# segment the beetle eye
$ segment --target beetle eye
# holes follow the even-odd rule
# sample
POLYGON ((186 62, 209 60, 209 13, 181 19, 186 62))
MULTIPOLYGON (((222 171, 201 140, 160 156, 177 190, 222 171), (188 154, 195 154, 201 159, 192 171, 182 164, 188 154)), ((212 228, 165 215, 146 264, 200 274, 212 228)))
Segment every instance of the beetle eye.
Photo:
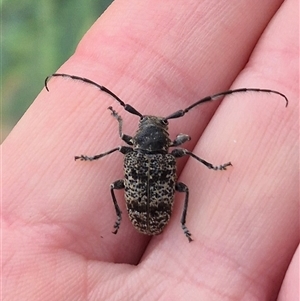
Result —
POLYGON ((164 119, 162 119, 161 122, 162 125, 168 125, 168 120, 164 119))

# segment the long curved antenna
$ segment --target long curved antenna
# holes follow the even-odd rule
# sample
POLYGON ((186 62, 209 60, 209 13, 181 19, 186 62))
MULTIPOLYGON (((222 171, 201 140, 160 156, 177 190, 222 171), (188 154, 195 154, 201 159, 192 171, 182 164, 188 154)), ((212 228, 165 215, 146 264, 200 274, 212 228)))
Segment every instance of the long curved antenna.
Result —
POLYGON ((118 101, 120 105, 124 107, 125 110, 132 114, 137 115, 141 118, 144 116, 129 104, 125 104, 120 98, 111 91, 105 87, 100 85, 93 81, 86 78, 81 77, 73 75, 57 73, 56 73, 46 77, 45 82, 45 87, 48 92, 49 92, 48 83, 51 77, 67 77, 72 79, 75 80, 83 81, 84 82, 95 86, 101 90, 102 91, 108 94, 118 101))
POLYGON ((183 116, 192 109, 197 106, 203 103, 207 102, 212 101, 223 96, 236 93, 245 92, 251 92, 249 91, 256 92, 273 93, 279 95, 285 99, 286 103, 286 108, 288 105, 288 100, 286 96, 282 93, 274 90, 265 89, 253 88, 242 88, 238 89, 230 90, 215 94, 214 95, 205 97, 196 102, 190 106, 183 110, 179 110, 170 115, 165 118, 165 120, 179 118, 183 116))

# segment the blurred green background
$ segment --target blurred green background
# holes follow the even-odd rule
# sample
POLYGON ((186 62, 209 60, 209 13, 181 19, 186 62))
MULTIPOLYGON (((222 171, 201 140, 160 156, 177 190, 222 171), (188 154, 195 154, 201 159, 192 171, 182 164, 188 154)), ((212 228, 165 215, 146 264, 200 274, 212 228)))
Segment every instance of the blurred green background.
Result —
POLYGON ((1 76, 2 128, 1 143, 27 109, 43 87, 45 77, 50 74, 56 71, 60 65, 68 59, 73 53, 78 43, 86 31, 97 19, 110 4, 113 0, 3 0, 1 3, 2 14, 1 18, 2 28, 2 32, 1 36, 2 40, 1 50, 2 54, 1 65, 1 76))

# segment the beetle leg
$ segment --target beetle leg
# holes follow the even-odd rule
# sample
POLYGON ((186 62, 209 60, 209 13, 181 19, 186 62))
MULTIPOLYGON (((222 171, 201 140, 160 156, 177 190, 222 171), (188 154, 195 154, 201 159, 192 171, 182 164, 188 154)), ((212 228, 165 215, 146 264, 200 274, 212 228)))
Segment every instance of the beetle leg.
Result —
POLYGON ((123 179, 120 180, 118 180, 112 183, 110 187, 111 193, 111 194, 115 208, 117 217, 117 219, 114 225, 114 229, 115 229, 112 233, 116 235, 119 229, 122 217, 122 213, 119 206, 114 193, 114 189, 123 189, 125 188, 123 179))
POLYGON ((203 164, 210 169, 217 170, 227 170, 225 169, 229 166, 232 166, 231 162, 226 163, 218 166, 214 166, 214 165, 200 158, 191 152, 185 149, 174 149, 171 153, 174 157, 179 158, 188 155, 192 157, 203 164))
POLYGON ((118 151, 124 154, 131 152, 133 149, 130 147, 122 146, 120 146, 101 154, 90 157, 83 155, 79 156, 75 156, 75 160, 87 161, 91 161, 99 159, 116 151, 118 151))
POLYGON ((171 147, 178 146, 186 142, 187 141, 191 140, 190 136, 186 134, 178 134, 176 137, 176 138, 172 143, 170 146, 171 147))
POLYGON ((131 136, 127 135, 122 132, 123 122, 122 118, 111 106, 107 109, 111 110, 112 113, 110 114, 115 118, 116 118, 119 124, 119 134, 120 138, 124 141, 129 145, 133 145, 133 138, 131 136))
POLYGON ((189 190, 187 186, 183 183, 182 182, 178 182, 175 187, 176 191, 185 193, 185 198, 183 210, 181 218, 181 226, 185 234, 189 241, 190 243, 193 239, 191 238, 191 234, 185 224, 186 223, 186 219, 188 204, 189 194, 189 190))

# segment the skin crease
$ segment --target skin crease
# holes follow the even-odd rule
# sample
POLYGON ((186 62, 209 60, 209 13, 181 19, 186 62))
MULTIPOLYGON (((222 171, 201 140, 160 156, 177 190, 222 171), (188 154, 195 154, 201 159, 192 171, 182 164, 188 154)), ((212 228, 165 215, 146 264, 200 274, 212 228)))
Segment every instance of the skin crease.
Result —
POLYGON ((216 165, 231 161, 234 166, 225 171, 211 171, 192 158, 177 160, 180 180, 188 185, 190 192, 187 225, 194 241, 189 244, 181 229, 180 223, 184 194, 176 194, 173 216, 164 233, 153 238, 136 233, 127 216, 122 191, 115 192, 124 215, 118 235, 111 234, 116 217, 109 189, 110 183, 122 177, 122 154, 116 153, 95 162, 74 162, 74 155, 95 155, 124 144, 118 136, 118 125, 107 109, 110 105, 124 118, 124 132, 132 136, 137 128, 138 117, 129 114, 110 97, 87 84, 62 78, 52 78, 49 83, 50 92, 43 90, 3 144, 2 260, 3 300, 262 300, 297 300, 299 281, 295 268, 298 263, 296 250, 299 242, 298 224, 299 216, 298 140, 299 58, 297 0, 278 1, 157 1, 117 0, 84 36, 75 53, 57 72, 84 76, 104 85, 143 114, 166 116, 193 103, 204 96, 231 88, 252 87, 275 89, 287 95, 290 104, 286 109, 284 100, 277 95, 255 93, 241 94, 195 108, 182 118, 170 121, 169 130, 172 140, 179 133, 189 134, 193 140, 183 145, 202 158, 216 165))

